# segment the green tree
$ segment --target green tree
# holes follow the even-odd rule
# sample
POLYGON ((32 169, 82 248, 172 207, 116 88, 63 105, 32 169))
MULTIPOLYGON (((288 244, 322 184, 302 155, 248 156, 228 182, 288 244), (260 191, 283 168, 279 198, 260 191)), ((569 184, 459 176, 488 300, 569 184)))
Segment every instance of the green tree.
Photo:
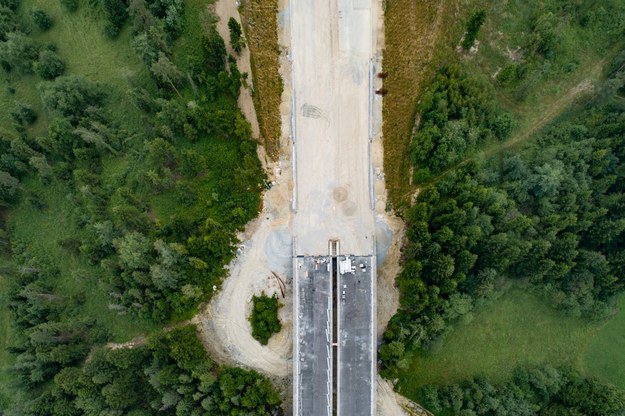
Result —
POLYGON ((279 411, 280 400, 278 395, 268 380, 255 372, 232 367, 223 372, 216 383, 211 386, 210 396, 202 402, 202 407, 211 414, 244 414, 269 416, 279 411))
POLYGON ((78 9, 79 4, 79 0, 59 0, 61 4, 68 12, 72 13, 77 11, 78 9))
POLYGON ((226 50, 225 43, 217 31, 213 28, 206 37, 203 38, 203 48, 206 53, 206 65, 211 74, 217 74, 224 69, 226 50))
POLYGON ((51 80, 63 74, 65 70, 65 63, 61 57, 55 52, 48 50, 43 50, 39 53, 39 57, 38 61, 34 63, 34 69, 37 74, 44 79, 51 80))
POLYGON ((245 41, 243 37, 243 34, 241 26, 235 18, 231 17, 228 21, 228 25, 230 37, 230 43, 234 51, 239 54, 245 46, 245 41))
POLYGON ((282 326, 278 316, 279 309, 282 305, 279 302, 275 294, 272 296, 267 296, 264 292, 259 296, 254 295, 252 299, 253 303, 252 313, 249 318, 252 328, 252 334, 261 344, 266 345, 271 336, 281 330, 282 326))
POLYGON ((122 266, 131 270, 148 268, 152 260, 152 245, 149 239, 143 235, 137 232, 130 232, 119 238, 113 240, 113 244, 118 254, 120 262, 122 266))
POLYGON ((192 149, 183 149, 180 155, 181 166, 180 167, 181 171, 185 176, 189 178, 193 178, 206 169, 206 161, 204 157, 196 151, 192 149))
POLYGON ((31 12, 31 17, 33 21, 38 28, 43 31, 47 31, 51 28, 53 24, 53 20, 47 13, 42 10, 35 10, 31 12))
POLYGON ((20 74, 29 74, 33 72, 33 63, 38 58, 39 48, 31 38, 19 31, 6 33, 6 42, 0 43, 0 63, 6 71, 14 70, 20 74))
POLYGON ((107 26, 105 28, 105 33, 112 38, 116 38, 128 17, 128 13, 126 5, 123 0, 100 0, 100 4, 106 15, 108 22, 107 26))
POLYGON ((181 96, 178 87, 182 86, 184 79, 184 77, 182 73, 176 66, 163 52, 159 52, 158 59, 151 65, 150 70, 158 82, 162 84, 168 84, 176 93, 180 98, 181 96))
POLYGON ((0 204, 5 207, 13 204, 17 199, 19 194, 20 188, 20 184, 18 179, 14 177, 9 173, 4 171, 0 171, 0 204))
POLYGON ((52 179, 54 177, 52 168, 44 156, 34 156, 29 159, 29 165, 36 170, 39 175, 42 179, 44 183, 49 183, 52 179))
POLYGON ((148 160, 151 166, 158 169, 165 167, 172 169, 176 167, 178 158, 177 151, 175 147, 170 143, 162 138, 158 137, 145 144, 147 152, 148 160))
POLYGON ((103 104, 106 95, 100 85, 81 77, 72 75, 59 77, 52 83, 41 84, 38 86, 43 104, 49 112, 56 113, 68 118, 74 125, 83 116, 90 107, 99 107, 103 104))
POLYGON ((16 31, 18 28, 17 19, 12 9, 5 5, 0 5, 0 41, 5 42, 7 39, 7 34, 16 31))
POLYGON ((18 123, 26 125, 30 125, 34 123, 37 119, 37 115, 31 106, 23 103, 17 102, 17 111, 12 114, 14 118, 18 123))
POLYGON ((483 9, 472 14, 467 24, 467 30, 466 34, 462 43, 462 47, 466 50, 473 46, 478 33, 486 18, 486 13, 483 9))

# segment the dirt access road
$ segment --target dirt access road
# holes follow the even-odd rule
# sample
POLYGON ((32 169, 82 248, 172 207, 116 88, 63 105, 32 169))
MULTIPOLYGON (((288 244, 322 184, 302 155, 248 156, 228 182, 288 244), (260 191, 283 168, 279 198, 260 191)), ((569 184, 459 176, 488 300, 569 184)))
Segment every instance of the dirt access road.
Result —
MULTIPOLYGON (((263 209, 258 218, 250 222, 238 237, 241 243, 237 257, 229 266, 229 276, 224 282, 220 291, 209 305, 194 318, 200 329, 205 344, 214 358, 224 362, 256 369, 270 376, 285 377, 291 376, 290 359, 292 344, 290 290, 283 294, 279 283, 272 273, 277 273, 286 283, 291 272, 291 239, 288 227, 291 219, 290 202, 290 168, 288 159, 281 155, 280 161, 264 166, 274 186, 263 195, 263 209), (248 317, 251 311, 251 297, 262 292, 271 295, 276 294, 284 306, 280 311, 280 317, 283 327, 282 331, 271 338, 267 346, 262 345, 252 337, 248 317)), ((220 0, 214 4, 214 12, 219 18, 217 29, 226 42, 229 52, 236 57, 229 45, 228 19, 232 17, 241 22, 235 0, 220 0)), ((239 99, 239 105, 251 125, 254 137, 258 138, 258 124, 249 90, 242 89, 239 99)), ((249 50, 245 48, 237 58, 239 70, 250 73, 249 50)), ((263 149, 259 148, 260 161, 265 161, 263 149)))

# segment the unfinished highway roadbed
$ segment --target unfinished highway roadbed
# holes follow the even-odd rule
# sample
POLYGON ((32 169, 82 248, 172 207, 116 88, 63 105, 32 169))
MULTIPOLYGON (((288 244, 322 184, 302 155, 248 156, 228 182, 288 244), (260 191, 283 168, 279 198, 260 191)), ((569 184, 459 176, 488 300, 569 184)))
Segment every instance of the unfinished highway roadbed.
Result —
POLYGON ((329 0, 311 1, 293 0, 289 2, 291 79, 291 137, 293 148, 293 189, 292 202, 294 334, 293 338, 294 414, 300 416, 366 416, 375 414, 376 364, 376 276, 374 199, 371 154, 373 135, 373 80, 376 70, 374 25, 378 20, 378 4, 368 0, 329 0))
POLYGON ((370 254, 373 244, 370 237, 375 233, 374 216, 371 210, 371 189, 369 145, 370 139, 370 114, 372 57, 371 0, 332 0, 310 1, 292 0, 290 4, 291 28, 291 48, 293 95, 292 124, 296 166, 294 194, 294 206, 296 213, 293 224, 293 233, 297 239, 298 254, 309 255, 326 254, 329 240, 340 239, 342 252, 356 254, 370 254))

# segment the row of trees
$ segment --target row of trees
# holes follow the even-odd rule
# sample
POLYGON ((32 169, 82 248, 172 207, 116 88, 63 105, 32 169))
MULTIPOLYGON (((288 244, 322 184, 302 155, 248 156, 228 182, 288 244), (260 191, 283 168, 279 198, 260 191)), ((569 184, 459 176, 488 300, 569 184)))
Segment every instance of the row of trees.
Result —
POLYGON ((232 368, 219 368, 207 358, 204 348, 196 336, 196 327, 191 325, 159 333, 149 338, 144 344, 119 349, 99 348, 92 353, 83 367, 67 366, 55 376, 52 386, 36 399, 16 406, 8 415, 32 416, 85 415, 171 415, 186 416, 212 414, 281 415, 279 396, 267 379, 255 372, 232 368))
POLYGON ((482 415, 497 416, 501 415, 530 416, 536 415, 545 416, 570 415, 575 416, 580 415, 595 416, 618 415, 625 411, 625 392, 593 379, 583 378, 572 370, 555 368, 549 366, 542 368, 518 368, 511 381, 494 386, 482 377, 476 377, 459 384, 452 384, 444 387, 430 386, 423 387, 420 392, 422 404, 435 413, 452 414, 462 416, 477 416, 482 415))
POLYGON ((389 376, 405 364, 405 350, 427 346, 434 339, 445 333, 454 320, 470 314, 474 306, 497 290, 498 282, 505 278, 528 279, 555 307, 574 315, 603 320, 614 310, 613 298, 625 288, 625 263, 622 249, 625 245, 625 171, 622 167, 625 159, 625 109, 622 104, 623 66, 613 71, 611 80, 618 80, 622 89, 610 88, 611 99, 602 93, 574 123, 564 122, 555 125, 534 140, 519 153, 509 153, 488 161, 467 163, 420 193, 414 205, 405 212, 407 242, 404 248, 404 268, 397 280, 401 294, 401 309, 392 319, 384 336, 385 342, 379 354, 389 376))

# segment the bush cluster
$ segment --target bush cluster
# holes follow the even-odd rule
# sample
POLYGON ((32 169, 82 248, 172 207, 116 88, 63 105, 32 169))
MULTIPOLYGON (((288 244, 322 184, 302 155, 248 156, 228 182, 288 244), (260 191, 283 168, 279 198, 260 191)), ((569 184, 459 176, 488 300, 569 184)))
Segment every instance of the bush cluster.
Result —
POLYGON ((249 318, 252 328, 252 334, 261 344, 266 345, 273 334, 280 332, 282 326, 278 316, 279 309, 282 305, 279 302, 275 294, 270 297, 261 292, 260 296, 253 295, 253 307, 252 312, 249 318))

